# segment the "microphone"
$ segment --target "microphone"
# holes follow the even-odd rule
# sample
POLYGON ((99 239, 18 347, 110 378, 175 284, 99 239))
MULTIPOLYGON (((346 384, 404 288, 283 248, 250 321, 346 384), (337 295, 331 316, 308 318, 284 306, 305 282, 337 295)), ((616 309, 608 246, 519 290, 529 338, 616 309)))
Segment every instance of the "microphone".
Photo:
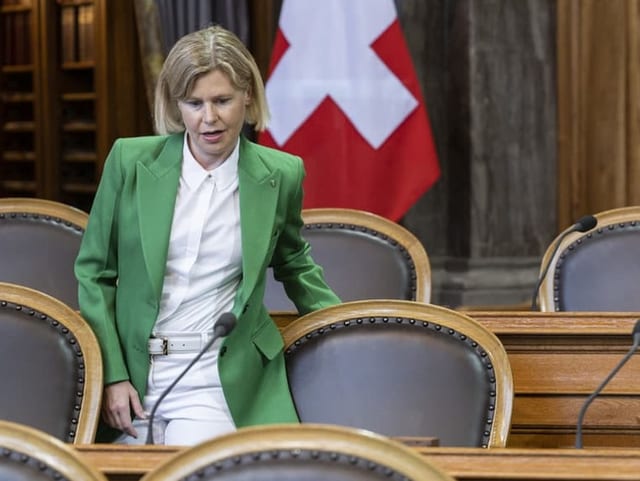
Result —
POLYGON ((585 401, 579 413, 577 424, 575 447, 578 448, 583 448, 582 435, 582 430, 583 420, 587 409, 591 403, 614 376, 631 357, 635 352, 640 344, 640 319, 638 319, 635 324, 632 332, 633 340, 633 344, 628 352, 590 396, 585 401))
POLYGON ((593 215, 588 215, 581 218, 575 223, 560 233, 555 242, 554 248, 543 270, 538 279, 533 292, 531 308, 532 312, 536 310, 540 287, 547 274, 552 261, 559 247, 562 240, 569 234, 573 232, 586 232, 594 228, 597 224, 597 220, 593 215))
POLYGON ((164 390, 154 405, 149 416, 147 437, 145 444, 154 444, 153 433, 153 422, 156 411, 162 401, 192 367, 211 347, 216 340, 220 338, 225 337, 236 327, 236 318, 234 314, 230 312, 225 312, 220 316, 213 329, 213 336, 202 349, 171 384, 164 390))

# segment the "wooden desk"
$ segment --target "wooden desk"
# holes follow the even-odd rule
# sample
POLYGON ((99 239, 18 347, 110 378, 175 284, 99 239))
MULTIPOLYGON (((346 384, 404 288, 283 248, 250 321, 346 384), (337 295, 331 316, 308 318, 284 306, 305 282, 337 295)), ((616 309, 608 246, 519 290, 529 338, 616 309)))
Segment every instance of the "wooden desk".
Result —
MULTIPOLYGON (((585 399, 601 383, 632 345, 631 333, 639 313, 593 313, 469 312, 468 314, 486 326, 500 338, 508 353, 514 377, 515 397, 511 431, 508 443, 508 447, 568 447, 574 445, 575 427, 580 409, 585 399)), ((640 355, 634 357, 621 369, 603 392, 592 404, 586 414, 584 426, 584 446, 629 447, 640 447, 640 355)))
MULTIPOLYGON (((574 445, 575 427, 579 411, 585 399, 602 381, 632 345, 631 331, 640 313, 578 313, 496 312, 467 311, 466 314, 476 319, 497 335, 507 350, 514 377, 515 397, 511 431, 508 443, 508 447, 570 447, 574 445)), ((584 427, 584 446, 640 447, 640 353, 622 368, 601 395, 593 402, 586 415, 584 427)), ((276 319, 281 328, 296 316, 280 314, 276 319)))
MULTIPOLYGON (((588 480, 603 481, 640 480, 640 449, 585 449, 581 450, 567 449, 514 449, 510 448, 498 449, 428 447, 430 448, 412 448, 460 481, 488 480, 513 481, 527 481, 536 479, 551 481, 581 481, 588 480)), ((141 476, 179 451, 180 448, 159 446, 128 447, 109 445, 76 446, 79 453, 91 464, 96 467, 112 481, 129 481, 138 480, 141 476)))

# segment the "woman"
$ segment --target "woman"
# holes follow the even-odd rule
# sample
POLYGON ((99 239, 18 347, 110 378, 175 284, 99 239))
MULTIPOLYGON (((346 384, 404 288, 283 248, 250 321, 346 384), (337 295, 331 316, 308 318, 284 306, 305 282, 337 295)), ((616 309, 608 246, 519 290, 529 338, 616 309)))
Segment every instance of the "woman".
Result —
MULTIPOLYGON (((264 130, 268 116, 263 83, 252 55, 234 34, 216 25, 187 35, 178 41, 166 59, 156 87, 155 120, 157 136, 116 140, 107 159, 76 264, 81 312, 92 327, 101 345, 104 367, 103 421, 119 435, 117 442, 140 443, 146 438, 147 414, 163 392, 207 342, 215 321, 228 310, 237 316, 237 326, 226 338, 215 344, 163 400, 156 412, 155 439, 166 444, 190 445, 246 425, 298 421, 286 380, 282 337, 263 305, 266 269, 271 266, 301 314, 341 302, 326 284, 321 269, 311 258, 308 245, 300 235, 303 169, 302 159, 249 142, 240 132, 245 122, 264 130)), ((100 429, 98 440, 113 439, 105 431, 100 429)))

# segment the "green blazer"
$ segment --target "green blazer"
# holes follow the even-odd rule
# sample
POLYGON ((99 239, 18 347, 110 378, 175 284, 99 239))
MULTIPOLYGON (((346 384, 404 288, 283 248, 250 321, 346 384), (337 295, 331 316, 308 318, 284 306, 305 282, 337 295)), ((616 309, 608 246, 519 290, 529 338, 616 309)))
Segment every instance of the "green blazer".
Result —
MULTIPOLYGON (((129 379, 142 398, 145 394, 149 367, 148 340, 158 314, 174 208, 182 162, 183 133, 169 136, 156 136, 116 140, 107 159, 75 266, 81 312, 96 334, 102 350, 105 384, 129 379)), ((282 336, 263 304, 266 269, 270 266, 301 314, 338 303, 339 299, 326 284, 321 269, 310 256, 308 243, 300 236, 304 169, 300 158, 255 144, 241 137, 238 169, 242 252, 242 276, 232 311, 237 317, 236 329, 221 344, 218 364, 223 390, 236 426, 298 421, 288 386, 284 361, 282 336)))

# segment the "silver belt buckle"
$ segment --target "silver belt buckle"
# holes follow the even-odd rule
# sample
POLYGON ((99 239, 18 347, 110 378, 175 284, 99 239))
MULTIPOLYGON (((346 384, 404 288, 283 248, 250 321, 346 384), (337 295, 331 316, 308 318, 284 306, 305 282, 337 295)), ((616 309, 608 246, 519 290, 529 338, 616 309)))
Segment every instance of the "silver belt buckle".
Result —
POLYGON ((149 339, 149 350, 151 355, 168 355, 168 339, 165 337, 158 338, 154 337, 149 339), (157 353, 158 349, 160 349, 161 353, 157 353))

